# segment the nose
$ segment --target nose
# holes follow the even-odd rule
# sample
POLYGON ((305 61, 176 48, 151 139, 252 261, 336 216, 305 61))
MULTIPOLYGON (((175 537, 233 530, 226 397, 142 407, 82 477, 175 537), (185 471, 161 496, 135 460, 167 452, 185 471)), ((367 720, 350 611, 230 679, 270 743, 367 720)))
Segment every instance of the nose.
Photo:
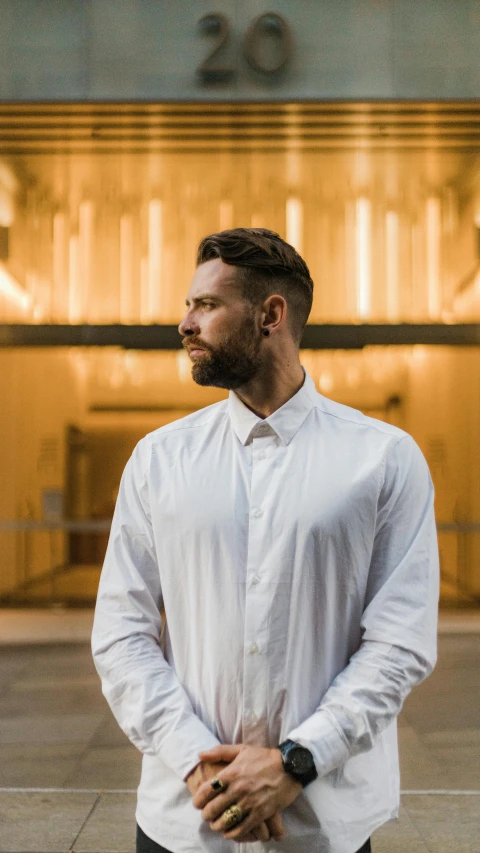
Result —
POLYGON ((187 312, 185 316, 178 326, 178 330, 179 334, 183 337, 187 336, 191 336, 199 333, 199 326, 194 320, 190 312, 187 312))

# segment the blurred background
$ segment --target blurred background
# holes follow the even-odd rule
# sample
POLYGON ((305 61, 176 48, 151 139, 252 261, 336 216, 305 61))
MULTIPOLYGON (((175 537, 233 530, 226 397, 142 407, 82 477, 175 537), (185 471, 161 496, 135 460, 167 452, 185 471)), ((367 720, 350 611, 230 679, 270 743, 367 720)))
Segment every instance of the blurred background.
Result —
POLYGON ((401 821, 374 834, 373 853, 477 853, 480 815, 480 145, 480 2, 474 0, 136 0, 0 0, 0 787, 0 853, 132 853, 135 795, 141 757, 120 731, 103 698, 88 648, 94 602, 122 470, 137 441, 146 433, 224 397, 224 391, 194 385, 176 328, 195 266, 196 246, 206 234, 238 225, 274 229, 302 253, 315 281, 314 303, 300 358, 321 393, 409 431, 424 452, 434 480, 441 567, 439 663, 433 675, 408 698, 399 720, 402 795, 401 821))
POLYGON ((480 345, 469 345, 480 316, 480 113, 475 105, 412 106, 279 104, 262 106, 175 106, 71 108, 3 106, 0 142, 0 307, 6 345, 0 349, 1 424, 1 550, 0 602, 6 605, 93 605, 121 472, 136 442, 147 432, 225 396, 221 390, 196 387, 174 326, 181 320, 199 239, 214 231, 239 225, 270 227, 292 243, 307 260, 316 286, 312 314, 315 348, 303 348, 302 359, 321 393, 406 429, 417 440, 429 463, 436 488, 444 605, 476 605, 480 600, 480 345), (351 327, 364 330, 366 345, 351 343, 351 327), (382 327, 383 344, 373 344, 371 325, 382 327), (133 334, 126 347, 119 345, 123 326, 133 334), (88 327, 96 332, 96 346, 86 346, 88 327), (430 325, 434 343, 401 343, 424 339, 430 325), (448 344, 453 331, 458 345, 448 344))

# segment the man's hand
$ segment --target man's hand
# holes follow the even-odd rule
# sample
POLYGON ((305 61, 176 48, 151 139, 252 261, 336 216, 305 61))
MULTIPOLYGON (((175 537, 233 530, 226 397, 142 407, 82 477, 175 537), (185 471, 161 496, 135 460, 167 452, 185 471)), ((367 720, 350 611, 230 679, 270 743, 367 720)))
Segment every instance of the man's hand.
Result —
MULTIPOLYGON (((210 784, 210 780, 219 774, 224 768, 228 766, 228 762, 223 761, 213 762, 202 760, 185 780, 188 788, 194 798, 200 787, 205 786, 214 797, 215 795, 210 784)), ((274 815, 267 821, 262 821, 250 831, 246 837, 242 838, 242 842, 268 841, 271 837, 275 840, 279 840, 283 837, 284 831, 282 818, 280 813, 274 815)))
POLYGON ((188 776, 185 781, 189 790, 193 797, 202 784, 212 779, 222 770, 229 765, 227 762, 217 762, 201 761, 188 776))
POLYGON ((202 761, 219 762, 228 762, 228 766, 216 774, 228 787, 223 793, 215 795, 209 784, 205 783, 199 787, 193 798, 193 805, 202 810, 202 817, 209 822, 211 829, 223 833, 225 838, 245 843, 251 833, 260 823, 271 819, 294 801, 302 790, 302 786, 284 771, 280 750, 244 745, 222 745, 199 755, 202 761), (232 804, 239 805, 246 817, 236 826, 226 832, 220 815, 232 804))

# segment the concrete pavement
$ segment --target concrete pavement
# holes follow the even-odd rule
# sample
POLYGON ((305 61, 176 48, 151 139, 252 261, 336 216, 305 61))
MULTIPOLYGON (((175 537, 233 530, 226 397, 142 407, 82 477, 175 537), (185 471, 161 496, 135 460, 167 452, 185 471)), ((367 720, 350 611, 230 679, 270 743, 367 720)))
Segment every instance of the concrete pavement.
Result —
MULTIPOLYGON (((140 756, 119 729, 104 700, 86 643, 0 646, 0 853, 134 853, 134 790, 139 780, 140 756)), ((480 634, 448 633, 440 637, 439 662, 434 674, 408 697, 399 720, 403 796, 400 820, 381 828, 373 837, 373 853, 480 853, 480 634)))

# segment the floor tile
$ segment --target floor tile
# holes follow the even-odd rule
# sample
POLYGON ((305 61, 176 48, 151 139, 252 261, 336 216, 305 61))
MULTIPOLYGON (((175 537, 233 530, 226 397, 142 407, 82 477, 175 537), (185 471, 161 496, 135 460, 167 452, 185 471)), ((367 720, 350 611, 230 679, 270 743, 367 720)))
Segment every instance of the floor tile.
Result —
POLYGON ((74 769, 84 749, 84 744, 59 744, 44 746, 33 744, 26 745, 12 744, 0 746, 0 787, 61 787, 65 779, 74 769))
MULTIPOLYGON (((24 647, 23 659, 27 661, 25 672, 29 674, 37 674, 42 675, 52 673, 60 673, 68 677, 73 677, 79 675, 95 675, 96 671, 89 646, 85 644, 65 644, 32 645, 24 647), (29 650, 29 654, 25 654, 25 649, 29 650)), ((17 655, 16 649, 22 647, 9 647, 17 655)), ((0 646, 0 650, 5 647, 0 646)))
POLYGON ((4 673, 0 673, 0 697, 4 697, 9 690, 10 690, 12 683, 14 679, 12 674, 4 673))
POLYGON ((480 669, 477 662, 476 666, 472 665, 468 666, 464 665, 453 668, 446 668, 440 667, 430 676, 423 682, 414 689, 411 695, 419 701, 429 701, 435 697, 450 693, 456 695, 473 690, 480 690, 480 669))
POLYGON ((136 799, 135 795, 121 794, 103 794, 100 799, 94 811, 84 827, 74 847, 75 853, 115 853, 132 853, 135 849, 135 813, 136 799))
POLYGON ((443 768, 436 758, 434 753, 421 739, 412 727, 404 727, 398 731, 399 739, 400 762, 401 772, 401 789, 437 789, 445 787, 446 782, 443 768))
POLYGON ((473 689, 460 693, 446 693, 440 697, 431 697, 429 701, 421 695, 415 695, 415 690, 407 699, 404 706, 404 713, 412 725, 414 720, 415 729, 421 733, 430 733, 452 728, 461 729, 477 728, 479 724, 479 689, 473 689))
POLYGON ((438 763, 443 769, 445 777, 448 783, 447 788, 455 790, 480 790, 480 744, 474 745, 447 747, 432 747, 432 750, 438 763))
POLYGON ((94 733, 103 717, 102 713, 93 713, 89 714, 78 714, 47 716, 25 717, 10 719, 0 719, 0 743, 7 744, 15 743, 24 744, 57 744, 73 742, 87 743, 94 733))
POLYGON ((10 682, 16 678, 20 677, 27 669, 29 665, 29 659, 24 655, 18 655, 16 647, 8 647, 8 654, 5 654, 5 648, 0 646, 0 677, 4 680, 10 682))
POLYGON ((25 853, 66 853, 79 832, 97 798, 97 794, 9 793, 0 793, 0 853, 14 853, 18 851, 25 853))
POLYGON ((68 675, 58 670, 40 673, 37 669, 33 675, 31 672, 25 673, 15 680, 12 688, 17 692, 23 692, 35 690, 64 689, 62 690, 79 689, 84 689, 99 690, 100 684, 100 680, 96 673, 77 673, 68 675))
POLYGON ((445 795, 439 796, 427 795, 425 796, 404 796, 403 801, 404 807, 431 853, 478 853, 480 846, 480 796, 451 796, 445 795))
POLYGON ((140 781, 141 765, 141 754, 129 743, 127 746, 115 747, 97 747, 86 750, 65 780, 64 787, 82 788, 87 787, 130 789, 136 789, 140 781))
POLYGON ((401 806, 398 820, 388 822, 375 832, 372 837, 372 853, 429 853, 428 849, 419 832, 414 825, 406 809, 401 806))
POLYGON ((460 746, 480 746, 480 725, 479 728, 463 729, 462 730, 448 729, 437 732, 429 733, 422 736, 423 740, 433 747, 437 746, 441 747, 460 746))
POLYGON ((98 727, 89 743, 90 747, 130 746, 130 741, 119 726, 111 711, 108 708, 104 718, 98 727))
POLYGON ((74 714, 96 712, 102 713, 107 705, 97 688, 87 687, 69 688, 59 687, 58 682, 55 687, 36 689, 10 689, 7 694, 0 698, 0 719, 27 717, 74 714))
MULTIPOLYGON (((0 758, 0 787, 137 788, 142 758, 120 729, 101 694, 100 681, 95 670, 88 645, 73 644, 0 649, 0 758)), ((480 636, 440 636, 438 665, 432 676, 412 692, 398 720, 403 790, 480 789, 480 743, 479 684, 480 636)), ((399 821, 387 824, 374 834, 372 853, 480 853, 480 797, 456 797, 424 795, 404 797, 399 821)), ((34 798, 30 800, 8 800, 8 817, 0 826, 0 853, 55 853, 67 850, 89 812, 81 795, 63 792, 59 803, 57 794, 7 795, 34 798)), ((98 803, 77 841, 76 853, 131 853, 134 849, 134 795, 111 794, 92 801, 90 793, 88 803, 98 803)), ((6 806, 0 795, 0 815, 5 815, 6 806)))

